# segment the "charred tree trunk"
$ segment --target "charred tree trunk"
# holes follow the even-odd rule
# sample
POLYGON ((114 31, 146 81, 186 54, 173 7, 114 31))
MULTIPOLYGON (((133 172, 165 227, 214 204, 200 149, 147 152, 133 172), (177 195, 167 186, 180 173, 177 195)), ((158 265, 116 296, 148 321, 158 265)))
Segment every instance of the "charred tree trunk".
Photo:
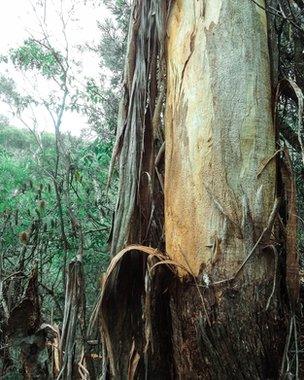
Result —
MULTIPOLYGON (((7 333, 7 345, 5 353, 10 365, 8 368, 3 368, 1 372, 1 378, 20 378, 32 380, 37 379, 49 379, 51 376, 51 366, 48 360, 48 346, 54 340, 53 332, 49 325, 42 323, 42 320, 38 290, 38 271, 36 267, 32 272, 26 284, 23 294, 15 294, 16 299, 20 298, 13 308, 9 309, 9 317, 3 335, 7 333)), ((19 282, 19 293, 22 289, 21 282, 19 282)))
POLYGON ((276 148, 277 133, 274 118, 274 69, 271 76, 267 29, 272 30, 267 23, 264 1, 200 0, 153 1, 135 0, 133 9, 126 69, 125 95, 121 114, 122 118, 115 153, 120 153, 120 188, 117 211, 114 223, 112 252, 115 256, 109 269, 100 302, 100 321, 106 354, 105 371, 110 378, 175 379, 278 378, 281 371, 285 371, 284 358, 289 345, 288 331, 298 296, 297 257, 295 246, 295 189, 287 153, 276 148), (161 168, 163 123, 166 145, 163 205, 161 168), (163 251, 162 216, 164 212, 165 254, 142 245, 148 245, 163 251), (118 253, 126 244, 142 244, 130 247, 118 253), (166 101, 161 97, 166 87, 166 101))

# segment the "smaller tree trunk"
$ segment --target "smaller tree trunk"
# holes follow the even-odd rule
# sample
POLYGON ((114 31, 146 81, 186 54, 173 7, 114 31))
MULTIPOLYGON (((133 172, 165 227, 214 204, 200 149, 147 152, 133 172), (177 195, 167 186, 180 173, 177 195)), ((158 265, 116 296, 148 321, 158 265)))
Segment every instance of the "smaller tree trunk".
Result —
POLYGON ((57 379, 69 380, 86 377, 88 374, 83 362, 84 358, 85 320, 84 279, 82 261, 78 259, 76 259, 70 263, 68 270, 63 324, 60 346, 61 358, 61 368, 57 379))

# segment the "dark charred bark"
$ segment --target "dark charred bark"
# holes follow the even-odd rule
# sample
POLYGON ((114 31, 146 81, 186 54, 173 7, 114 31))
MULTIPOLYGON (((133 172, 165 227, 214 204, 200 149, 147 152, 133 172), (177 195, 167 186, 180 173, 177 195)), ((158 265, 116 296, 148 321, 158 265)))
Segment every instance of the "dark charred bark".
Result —
MULTIPOLYGON (((139 379, 250 379, 254 378, 279 379, 283 361, 286 338, 286 331, 289 323, 287 303, 286 280, 280 275, 274 279, 275 283, 266 281, 254 284, 248 283, 245 275, 236 280, 225 284, 207 287, 196 279, 187 278, 182 281, 170 269, 157 268, 151 279, 146 273, 146 286, 142 281, 140 266, 136 266, 131 254, 123 259, 120 266, 122 270, 118 276, 111 276, 110 292, 105 290, 102 310, 103 326, 110 328, 104 336, 107 353, 107 378, 123 379, 127 377, 139 379), (278 299, 285 299, 282 304, 278 299)), ((273 251, 267 248, 261 255, 273 266, 273 251)), ((280 266, 286 265, 283 259, 280 266)))
POLYGON ((277 304, 266 311, 265 301, 271 292, 272 284, 258 284, 227 286, 220 289, 206 289, 203 295, 206 303, 211 325, 208 324, 202 310, 202 304, 195 284, 191 283, 182 285, 177 283, 172 293, 171 305, 175 372, 183 379, 248 379, 278 379, 281 366, 286 336, 286 318, 284 313, 277 304))
POLYGON ((51 378, 51 371, 48 359, 47 343, 52 341, 53 337, 46 325, 42 324, 42 320, 38 290, 38 272, 35 268, 32 272, 24 292, 21 297, 20 301, 9 311, 9 316, 5 330, 7 337, 7 348, 4 352, 6 360, 5 366, 2 370, 2 377, 6 374, 15 374, 16 377, 22 375, 24 379, 47 379, 51 378), (11 360, 9 355, 13 352, 19 354, 19 361, 11 360))

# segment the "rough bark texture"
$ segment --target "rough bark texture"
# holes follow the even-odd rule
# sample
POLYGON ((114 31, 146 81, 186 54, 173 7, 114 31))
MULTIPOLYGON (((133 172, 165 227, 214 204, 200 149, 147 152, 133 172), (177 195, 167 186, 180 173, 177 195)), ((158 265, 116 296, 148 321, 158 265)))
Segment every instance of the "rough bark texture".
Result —
POLYGON ((111 251, 113 256, 119 252, 125 245, 135 242, 148 245, 156 241, 162 242, 163 224, 163 197, 160 184, 155 172, 156 158, 163 141, 163 134, 160 115, 163 110, 164 94, 164 44, 167 16, 168 1, 135 1, 132 8, 123 89, 124 93, 120 106, 120 111, 116 145, 114 149, 114 158, 119 155, 119 173, 120 181, 118 199, 113 226, 111 251))
MULTIPOLYGON (((294 188, 289 168, 280 174, 277 170, 276 132, 273 120, 273 94, 267 36, 266 12, 251 1, 217 0, 174 0, 168 17, 171 2, 135 0, 132 14, 126 70, 125 94, 115 155, 120 152, 120 191, 113 232, 112 254, 117 253, 125 244, 136 243, 163 249, 162 218, 162 180, 158 166, 161 156, 162 131, 157 124, 165 113, 166 158, 165 179, 165 229, 166 257, 148 248, 126 249, 113 259, 107 275, 99 305, 99 315, 105 350, 105 376, 117 379, 229 379, 277 379, 283 363, 288 319, 288 295, 297 298, 296 275, 288 276, 288 265, 297 271, 294 238, 289 239, 287 246, 277 238, 287 231, 279 225, 277 196, 281 197, 281 225, 285 223, 289 231, 294 231, 294 188), (163 104, 164 79, 167 80, 166 111, 161 113, 163 104), (167 71, 161 62, 166 58, 167 71), (156 260, 164 261, 154 267, 156 260)), ((263 8, 266 2, 258 1, 263 8)))
MULTIPOLYGON (((29 380, 42 379, 49 379, 51 376, 51 367, 48 361, 47 344, 53 339, 48 339, 46 325, 42 323, 42 320, 38 290, 38 270, 35 268, 32 272, 23 293, 14 295, 18 301, 11 310, 5 331, 8 335, 7 355, 8 359, 15 356, 20 360, 11 361, 10 366, 5 373, 4 367, 1 378, 20 378, 21 374, 23 379, 29 380), (11 376, 6 377, 5 374, 11 374, 11 376)), ((22 291, 20 286, 19 291, 22 291)))
POLYGON ((80 259, 74 259, 69 265, 67 275, 67 282, 65 298, 64 315, 60 348, 61 357, 60 359, 61 369, 57 379, 58 380, 62 379, 67 380, 86 378, 83 371, 84 349, 84 325, 85 317, 84 313, 85 309, 84 284, 84 278, 82 262, 80 259))
POLYGON ((197 290, 191 284, 182 287, 178 284, 173 294, 171 302, 174 358, 174 368, 179 377, 183 379, 278 379, 282 360, 282 355, 285 342, 285 332, 282 314, 266 311, 264 303, 260 301, 267 297, 265 284, 261 283, 253 289, 253 286, 228 288, 218 292, 210 290, 203 295, 209 300, 209 317, 211 321, 210 327, 205 321, 200 299, 197 294, 197 290))
MULTIPOLYGON (((163 194, 162 190, 163 146, 164 135, 162 118, 165 90, 165 44, 167 15, 170 1, 160 0, 145 1, 135 0, 132 7, 125 73, 123 98, 121 104, 117 140, 114 152, 114 158, 119 155, 119 168, 120 182, 117 206, 113 226, 111 251, 114 257, 126 244, 138 243, 164 248, 163 233, 163 194)), ((131 378, 139 373, 143 376, 148 366, 156 378, 167 378, 170 358, 167 353, 168 345, 164 338, 156 340, 152 351, 148 336, 150 332, 142 316, 147 317, 148 309, 167 314, 162 308, 163 303, 153 300, 153 296, 149 290, 150 302, 145 295, 150 279, 146 278, 146 257, 132 251, 118 262, 103 292, 100 302, 102 331, 107 355, 106 371, 115 379, 125 379, 127 375, 131 378)), ((168 331, 166 318, 158 323, 158 331, 168 331)), ((169 302, 163 304, 168 309, 169 302)), ((160 298, 168 298, 166 294, 160 298)), ((155 336, 161 333, 156 331, 155 336)))

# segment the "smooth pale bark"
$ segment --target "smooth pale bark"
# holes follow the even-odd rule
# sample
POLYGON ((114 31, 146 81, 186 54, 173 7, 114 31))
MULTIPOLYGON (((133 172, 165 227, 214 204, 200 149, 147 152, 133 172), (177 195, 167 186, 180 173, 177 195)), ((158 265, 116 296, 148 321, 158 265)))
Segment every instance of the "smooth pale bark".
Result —
MULTIPOLYGON (((275 133, 272 120, 270 76, 266 18, 265 12, 250 1, 219 0, 197 1, 179 0, 174 3, 168 26, 168 66, 166 132, 165 223, 167 253, 175 260, 191 270, 195 275, 204 272, 214 276, 213 280, 220 280, 233 273, 252 248, 257 237, 253 230, 261 231, 266 225, 274 203, 276 174, 275 160, 270 161, 263 170, 265 164, 275 153, 275 133)), ((255 267, 258 276, 259 267, 255 267)))

